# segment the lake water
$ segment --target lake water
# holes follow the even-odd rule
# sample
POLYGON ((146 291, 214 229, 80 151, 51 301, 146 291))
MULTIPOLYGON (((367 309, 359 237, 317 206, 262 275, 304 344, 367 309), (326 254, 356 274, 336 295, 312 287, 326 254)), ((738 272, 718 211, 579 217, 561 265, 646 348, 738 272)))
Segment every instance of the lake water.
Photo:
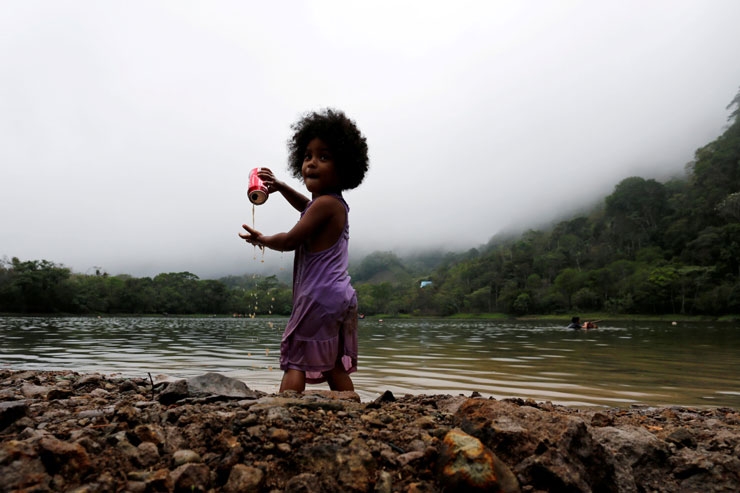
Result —
MULTIPOLYGON (((537 322, 506 322, 481 320, 405 319, 400 320, 360 320, 360 352, 359 371, 351 376, 363 401, 370 401, 388 389, 395 394, 469 394, 476 391, 485 397, 519 397, 565 405, 627 407, 633 404, 728 407, 740 408, 740 328, 735 324, 711 323, 602 323, 598 330, 576 331, 564 328, 561 323, 537 322)), ((243 380, 250 388, 276 393, 282 373, 279 369, 279 342, 286 319, 212 318, 0 318, 0 366, 15 369, 71 369, 76 371, 146 377, 148 373, 187 377, 214 371, 243 380)))

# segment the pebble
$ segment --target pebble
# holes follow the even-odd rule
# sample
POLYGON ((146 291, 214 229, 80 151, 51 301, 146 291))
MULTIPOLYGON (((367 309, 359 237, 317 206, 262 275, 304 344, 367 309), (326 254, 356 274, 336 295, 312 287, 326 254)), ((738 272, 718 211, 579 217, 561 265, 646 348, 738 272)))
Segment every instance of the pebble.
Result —
POLYGON ((177 450, 173 455, 173 463, 175 467, 188 463, 198 463, 202 461, 201 456, 195 451, 185 449, 187 450, 177 450))
POLYGON ((224 487, 224 493, 255 493, 259 491, 264 479, 264 472, 259 468, 250 466, 243 464, 236 464, 231 470, 226 484, 224 487))

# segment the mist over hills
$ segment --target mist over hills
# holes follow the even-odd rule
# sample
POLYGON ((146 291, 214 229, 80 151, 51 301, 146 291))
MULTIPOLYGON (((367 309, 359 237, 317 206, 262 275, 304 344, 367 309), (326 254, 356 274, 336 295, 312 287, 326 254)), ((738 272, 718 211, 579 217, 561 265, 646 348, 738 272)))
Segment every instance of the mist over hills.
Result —
POLYGON ((82 0, 71 2, 6 1, 0 21, 4 43, 0 43, 0 125, 2 174, 0 256, 53 260, 83 274, 101 270, 113 275, 153 277, 162 272, 191 272, 206 280, 247 273, 283 275, 291 269, 290 255, 266 254, 264 265, 236 236, 242 224, 256 219, 256 228, 267 234, 289 230, 298 214, 276 196, 253 212, 245 193, 250 169, 267 165, 298 190, 304 187, 286 172, 286 145, 293 123, 306 112, 331 107, 343 110, 367 136, 371 165, 363 185, 346 193, 350 208, 353 261, 375 251, 392 251, 401 257, 430 250, 461 252, 486 245, 493 236, 514 230, 540 229, 605 198, 624 177, 639 176, 664 181, 658 174, 680 172, 696 148, 720 135, 740 74, 739 2, 733 0, 691 1, 545 2, 536 9, 524 2, 474 2, 453 6, 448 2, 317 2, 297 0, 288 10, 280 3, 226 0, 218 2, 101 2, 82 0))

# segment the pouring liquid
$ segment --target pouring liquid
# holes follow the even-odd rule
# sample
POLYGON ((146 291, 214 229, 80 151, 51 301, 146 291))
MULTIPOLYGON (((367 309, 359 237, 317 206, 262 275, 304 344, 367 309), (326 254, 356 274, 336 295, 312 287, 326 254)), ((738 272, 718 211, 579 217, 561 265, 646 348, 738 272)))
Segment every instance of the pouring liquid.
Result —
MULTIPOLYGON (((255 205, 253 202, 252 207, 252 226, 255 230, 256 229, 255 224, 255 205)), ((261 252, 262 254, 261 263, 264 263, 264 256, 265 250, 264 246, 260 246, 261 252)), ((254 253, 253 260, 256 260, 256 253, 257 245, 253 245, 254 247, 254 253)))

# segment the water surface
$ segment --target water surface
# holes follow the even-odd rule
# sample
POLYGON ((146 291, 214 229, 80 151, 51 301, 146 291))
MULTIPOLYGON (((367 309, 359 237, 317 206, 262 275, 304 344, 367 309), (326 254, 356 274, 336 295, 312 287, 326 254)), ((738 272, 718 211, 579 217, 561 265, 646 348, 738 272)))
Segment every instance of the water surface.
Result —
MULTIPOLYGON (((496 398, 517 397, 577 406, 598 406, 663 405, 740 407, 740 331, 735 324, 707 323, 682 323, 674 327, 667 323, 607 324, 592 331, 573 331, 555 323, 417 319, 409 320, 360 320, 360 370, 352 376, 358 392, 365 402, 390 389, 395 394, 468 394, 475 392, 496 398)), ((279 342, 286 319, 175 318, 0 318, 0 363, 8 369, 65 369, 127 376, 168 375, 182 378, 214 371, 243 380, 251 388, 275 393, 282 373, 279 369, 279 342)))

